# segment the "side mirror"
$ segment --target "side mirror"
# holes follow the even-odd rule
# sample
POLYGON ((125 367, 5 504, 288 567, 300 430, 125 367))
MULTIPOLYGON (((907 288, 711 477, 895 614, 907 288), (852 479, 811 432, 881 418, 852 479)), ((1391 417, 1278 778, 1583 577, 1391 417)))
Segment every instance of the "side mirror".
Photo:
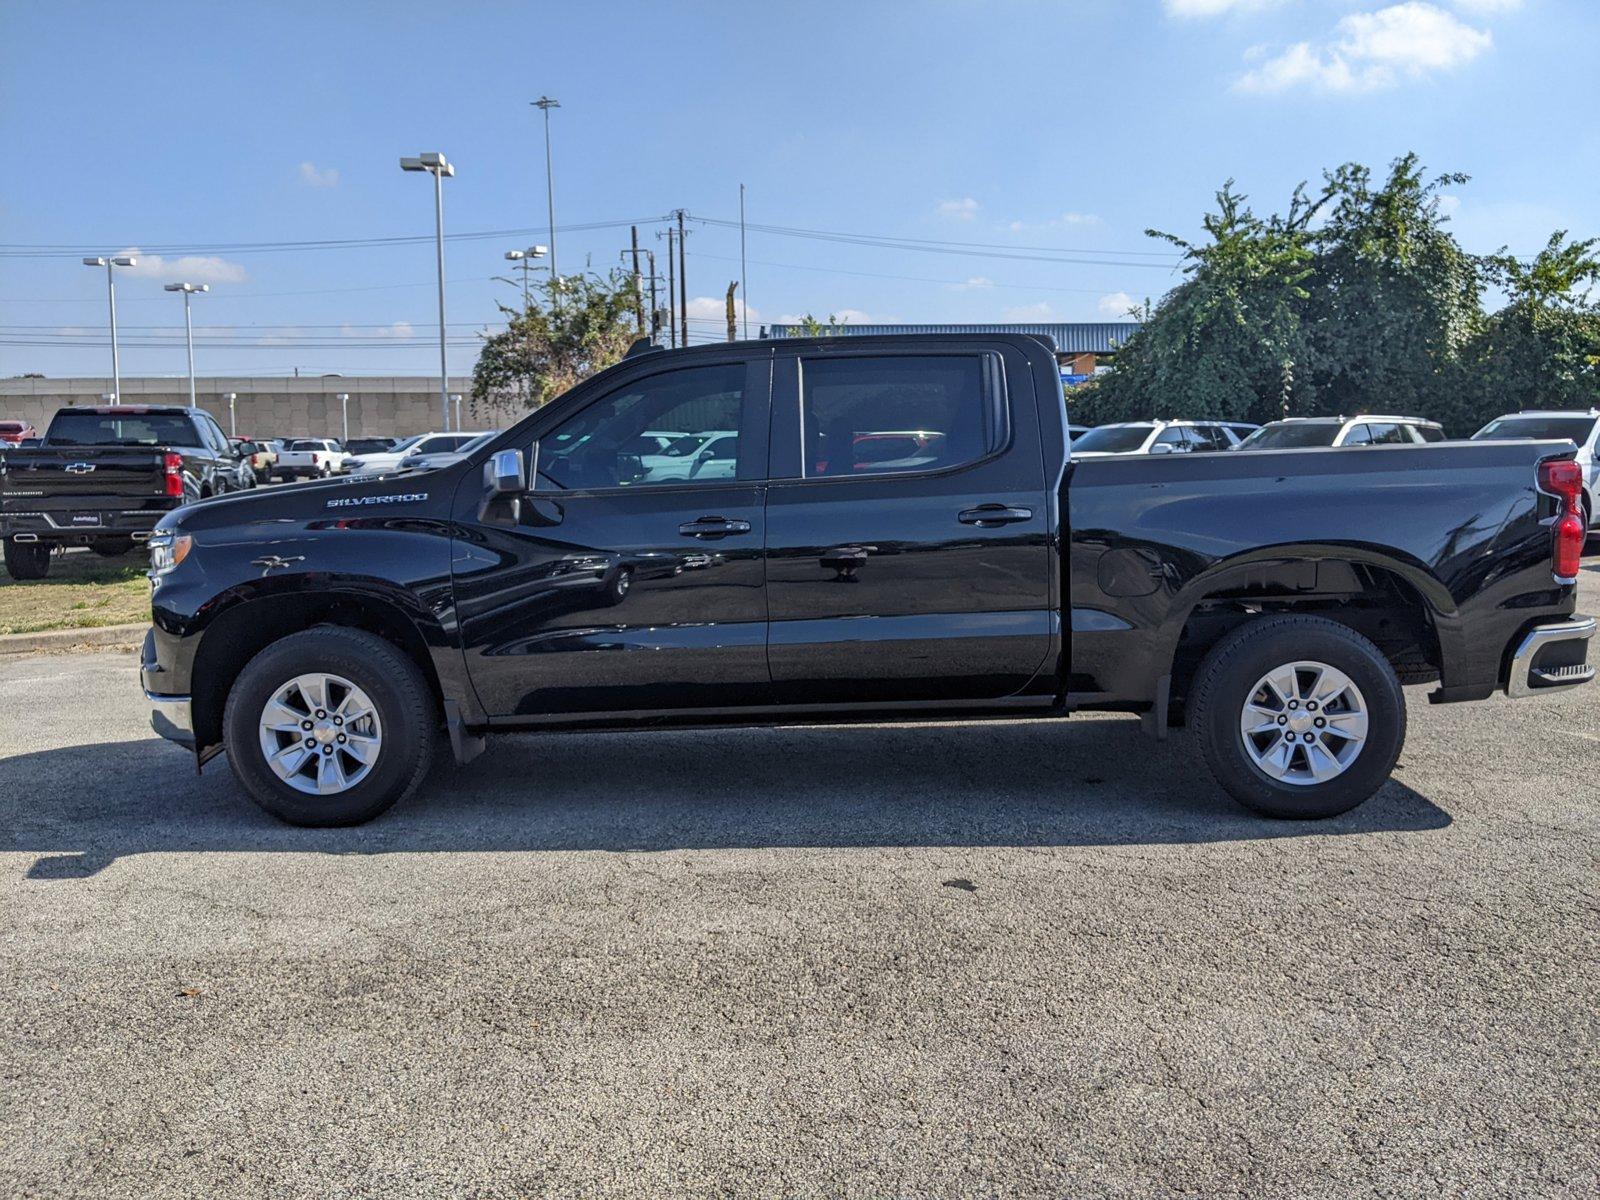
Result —
POLYGON ((496 496, 519 496, 528 489, 523 454, 520 450, 511 449, 495 452, 484 466, 485 490, 496 496))
POLYGON ((1157 443, 1150 448, 1149 454, 1170 454, 1174 452, 1174 446, 1169 443, 1157 443))

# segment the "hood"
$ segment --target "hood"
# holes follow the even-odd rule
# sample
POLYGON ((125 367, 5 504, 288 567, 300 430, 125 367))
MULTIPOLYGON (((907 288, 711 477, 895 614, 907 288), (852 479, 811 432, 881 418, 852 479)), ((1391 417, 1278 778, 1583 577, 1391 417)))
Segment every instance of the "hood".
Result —
POLYGON ((157 530, 190 532, 276 521, 302 521, 343 514, 369 513, 408 503, 421 503, 454 490, 454 478, 432 473, 427 474, 428 484, 418 487, 423 473, 346 477, 254 489, 187 504, 168 513, 157 526, 157 530))

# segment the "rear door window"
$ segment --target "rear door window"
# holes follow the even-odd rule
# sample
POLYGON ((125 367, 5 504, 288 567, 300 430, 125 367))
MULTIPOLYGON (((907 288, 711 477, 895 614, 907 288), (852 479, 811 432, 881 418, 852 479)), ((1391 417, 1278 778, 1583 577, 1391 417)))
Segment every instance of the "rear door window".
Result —
POLYGON ((1343 446, 1368 445, 1372 443, 1373 439, 1371 428, 1364 424, 1358 424, 1350 427, 1340 445, 1343 446))
POLYGON ((1374 444, 1406 444, 1412 442, 1404 426, 1393 423, 1379 423, 1369 425, 1372 435, 1371 439, 1374 444))
POLYGON ((997 361, 986 355, 807 358, 801 362, 801 427, 803 475, 808 478, 828 478, 871 474, 938 470, 975 462, 1001 447, 1005 434, 997 361))

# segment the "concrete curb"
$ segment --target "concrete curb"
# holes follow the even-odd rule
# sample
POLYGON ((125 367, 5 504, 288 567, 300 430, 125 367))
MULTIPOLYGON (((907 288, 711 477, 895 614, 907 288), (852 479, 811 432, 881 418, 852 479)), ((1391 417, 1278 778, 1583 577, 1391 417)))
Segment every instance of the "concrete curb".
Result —
POLYGON ((18 634, 0 635, 0 655, 18 654, 35 652, 118 647, 136 648, 142 641, 149 624, 140 623, 76 629, 57 630, 18 634))

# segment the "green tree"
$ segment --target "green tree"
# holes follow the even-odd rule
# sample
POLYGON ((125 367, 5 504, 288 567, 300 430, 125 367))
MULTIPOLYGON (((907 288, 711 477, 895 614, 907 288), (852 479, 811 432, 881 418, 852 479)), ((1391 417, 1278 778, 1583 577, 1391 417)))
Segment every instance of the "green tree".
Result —
POLYGON ((1160 300, 1142 327, 1118 350, 1113 371, 1068 396, 1075 419, 1089 422, 1175 416, 1265 421, 1286 413, 1303 387, 1296 379, 1306 348, 1300 313, 1308 295, 1305 284, 1313 269, 1310 224, 1328 197, 1310 198, 1303 187, 1294 191, 1287 216, 1258 217, 1229 180, 1216 195, 1217 210, 1203 218, 1208 241, 1194 243, 1172 234, 1147 229, 1147 235, 1168 241, 1183 251, 1185 280, 1160 300))
POLYGON ((1567 242, 1567 231, 1556 231, 1534 259, 1525 263, 1504 249, 1485 259, 1485 272, 1508 296, 1508 304, 1488 318, 1469 355, 1477 385, 1469 393, 1474 401, 1461 426, 1477 426, 1502 413, 1527 408, 1587 408, 1600 404, 1600 313, 1587 286, 1600 282, 1600 259, 1594 252, 1600 239, 1567 242))
POLYGON ((525 310, 499 305, 509 328, 486 338, 474 369, 472 397, 474 404, 510 410, 537 408, 589 376, 620 360, 636 337, 632 276, 618 269, 603 277, 593 274, 567 276, 541 282, 525 310))
POLYGON ((818 320, 815 316, 808 312, 797 321, 798 332, 797 336, 806 337, 817 337, 836 336, 842 334, 849 320, 839 318, 831 313, 825 322, 818 320))
POLYGON ((1382 184, 1375 186, 1369 168, 1349 163, 1327 174, 1328 220, 1313 234, 1314 269, 1307 281, 1308 301, 1302 310, 1312 411, 1326 414, 1380 411, 1432 416, 1456 427, 1462 424, 1466 377, 1462 369, 1462 353, 1482 329, 1482 276, 1477 259, 1463 250, 1446 227, 1448 219, 1439 202, 1440 190, 1467 182, 1467 176, 1449 172, 1428 180, 1415 154, 1395 160, 1382 184))

